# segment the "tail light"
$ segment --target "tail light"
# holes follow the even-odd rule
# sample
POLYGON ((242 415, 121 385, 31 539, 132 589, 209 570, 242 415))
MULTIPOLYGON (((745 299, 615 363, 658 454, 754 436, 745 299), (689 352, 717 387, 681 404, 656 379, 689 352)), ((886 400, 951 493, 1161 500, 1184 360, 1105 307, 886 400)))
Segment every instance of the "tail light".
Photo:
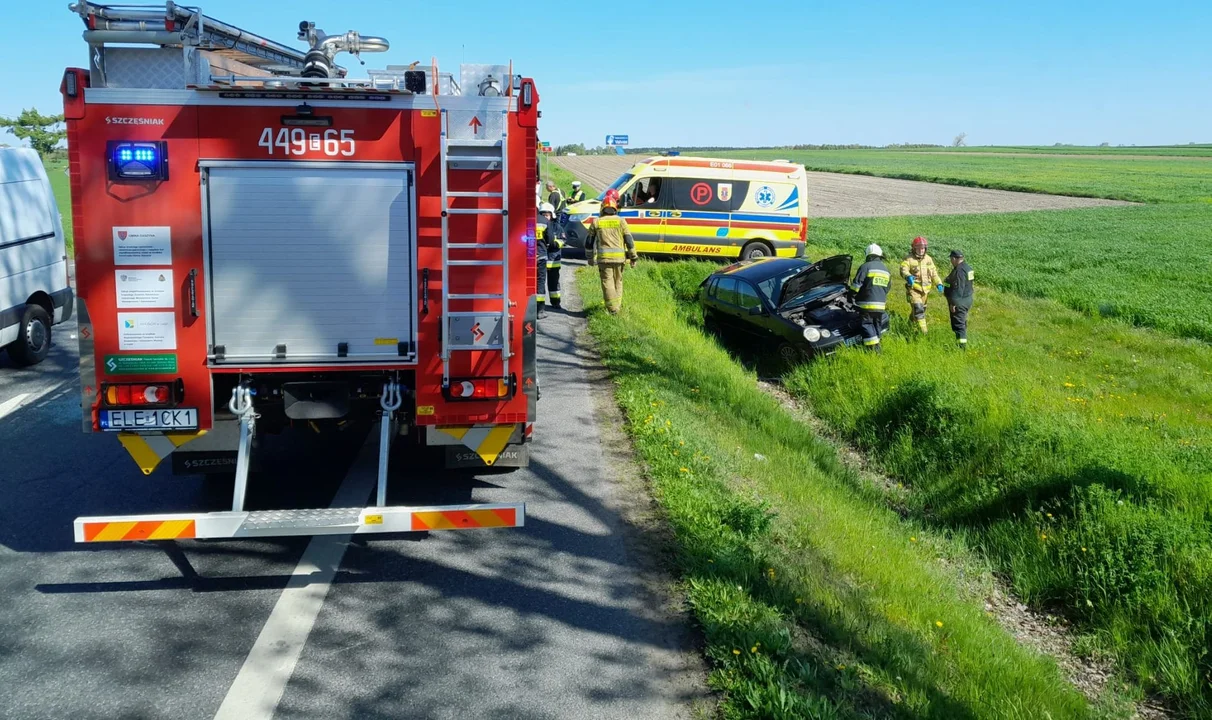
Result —
POLYGON ((103 397, 106 405, 113 406, 162 406, 171 404, 174 398, 173 386, 165 383, 149 384, 135 383, 107 384, 103 390, 103 397))
POLYGON ((806 240, 808 225, 808 217, 801 217, 799 224, 799 240, 806 240))
POLYGON ((449 386, 445 390, 446 397, 451 400, 491 400, 504 399, 512 397, 514 390, 513 378, 494 377, 492 378, 451 378, 449 386))

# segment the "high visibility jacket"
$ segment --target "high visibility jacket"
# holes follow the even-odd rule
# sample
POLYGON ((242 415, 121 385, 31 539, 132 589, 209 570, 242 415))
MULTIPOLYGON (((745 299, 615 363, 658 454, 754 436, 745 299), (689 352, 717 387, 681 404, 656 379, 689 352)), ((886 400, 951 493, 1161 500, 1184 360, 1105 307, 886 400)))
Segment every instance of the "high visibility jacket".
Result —
POLYGON ((536 261, 540 267, 546 262, 554 261, 559 262, 564 244, 544 217, 540 215, 536 222, 536 261))
POLYGON ((900 268, 900 276, 906 280, 912 275, 915 279, 913 285, 907 287, 907 299, 912 304, 924 304, 928 298, 930 290, 942 283, 942 279, 933 260, 928 254, 919 259, 911 254, 902 261, 900 268))
POLYGON ((584 201, 586 198, 586 194, 583 189, 577 188, 571 192, 567 199, 567 203, 576 203, 584 201))
POLYGON ((554 217, 559 217, 559 215, 564 208, 565 200, 562 192, 557 188, 549 194, 547 201, 554 207, 554 217))
POLYGON ((954 267, 944 282, 944 294, 951 306, 970 307, 973 301, 974 291, 973 283, 974 273, 972 269, 966 262, 962 262, 954 267))
POLYGON ((856 293, 856 303, 861 310, 872 311, 885 311, 887 296, 890 281, 890 272, 882 260, 876 256, 873 256, 858 268, 849 288, 856 293))
POLYGON ((635 250, 634 240, 624 219, 615 214, 604 213, 592 221, 587 236, 585 247, 587 257, 590 261, 606 265, 622 265, 628 260, 636 259, 638 256, 635 250))

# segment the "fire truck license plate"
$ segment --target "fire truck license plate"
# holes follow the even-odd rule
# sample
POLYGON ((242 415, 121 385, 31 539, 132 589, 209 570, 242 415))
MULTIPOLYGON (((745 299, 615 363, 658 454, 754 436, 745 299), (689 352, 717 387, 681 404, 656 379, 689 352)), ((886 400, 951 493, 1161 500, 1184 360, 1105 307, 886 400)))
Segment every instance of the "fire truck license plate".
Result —
POLYGON ((100 429, 106 431, 196 429, 198 425, 198 410, 191 408, 143 410, 101 410, 99 419, 100 429))

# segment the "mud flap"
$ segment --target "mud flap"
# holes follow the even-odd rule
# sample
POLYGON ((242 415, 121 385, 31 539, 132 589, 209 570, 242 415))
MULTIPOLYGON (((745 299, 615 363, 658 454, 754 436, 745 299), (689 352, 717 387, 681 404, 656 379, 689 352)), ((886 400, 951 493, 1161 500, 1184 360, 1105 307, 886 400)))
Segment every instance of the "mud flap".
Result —
POLYGON ((445 468, 450 469, 462 469, 509 468, 521 468, 529 466, 529 445, 520 443, 507 445, 496 457, 491 466, 476 452, 462 446, 445 446, 445 468))

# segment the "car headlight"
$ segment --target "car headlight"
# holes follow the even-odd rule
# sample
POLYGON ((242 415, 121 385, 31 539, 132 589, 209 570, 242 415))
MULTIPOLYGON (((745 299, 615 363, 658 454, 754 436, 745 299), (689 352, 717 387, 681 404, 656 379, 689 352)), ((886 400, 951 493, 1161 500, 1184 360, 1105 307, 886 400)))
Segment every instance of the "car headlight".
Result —
POLYGON ((815 342, 822 338, 822 334, 816 327, 806 327, 803 331, 803 337, 810 342, 815 342))
POLYGON ((832 333, 827 329, 822 328, 820 331, 822 339, 823 338, 827 338, 831 337, 832 333))

